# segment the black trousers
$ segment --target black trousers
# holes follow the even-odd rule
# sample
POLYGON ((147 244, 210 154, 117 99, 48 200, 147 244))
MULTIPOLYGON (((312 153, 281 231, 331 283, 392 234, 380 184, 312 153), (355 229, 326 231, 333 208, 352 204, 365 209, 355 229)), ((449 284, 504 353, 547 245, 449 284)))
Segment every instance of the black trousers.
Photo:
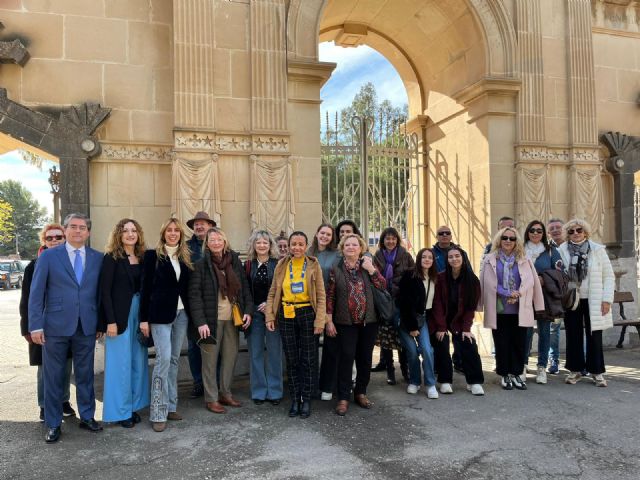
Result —
POLYGON ((310 401, 314 387, 317 383, 317 372, 318 346, 314 330, 315 313, 312 307, 295 308, 295 319, 286 319, 281 308, 278 317, 278 325, 282 340, 285 355, 289 392, 292 400, 310 401))
POLYGON ((352 367, 355 359, 357 374, 353 395, 365 394, 370 380, 370 374, 373 350, 378 330, 378 323, 371 323, 363 326, 343 325, 336 324, 337 334, 336 338, 338 345, 338 400, 350 400, 350 395, 352 383, 352 367))
POLYGON ((565 311, 566 361, 565 367, 572 372, 580 372, 585 369, 592 374, 600 374, 605 372, 605 368, 601 330, 591 331, 588 299, 581 299, 578 308, 574 311, 565 311), (586 335, 586 359, 583 345, 583 339, 586 335))
POLYGON ((319 379, 319 383, 320 391, 331 393, 335 391, 337 380, 337 375, 339 351, 339 346, 337 337, 329 337, 325 332, 322 350, 319 379))
POLYGON ((496 369, 496 373, 501 376, 514 375, 521 375, 524 369, 527 338, 527 328, 518 326, 519 318, 517 314, 497 314, 497 328, 492 331, 495 349, 496 369))
MULTIPOLYGON (((476 341, 462 340, 462 334, 451 334, 454 338, 457 344, 461 362, 467 384, 480 384, 484 383, 484 375, 476 341)), ((434 368, 437 372, 437 379, 438 383, 452 383, 453 375, 453 366, 450 348, 450 334, 446 333, 442 340, 438 341, 435 334, 431 334, 430 338, 432 347, 434 348, 434 368)))

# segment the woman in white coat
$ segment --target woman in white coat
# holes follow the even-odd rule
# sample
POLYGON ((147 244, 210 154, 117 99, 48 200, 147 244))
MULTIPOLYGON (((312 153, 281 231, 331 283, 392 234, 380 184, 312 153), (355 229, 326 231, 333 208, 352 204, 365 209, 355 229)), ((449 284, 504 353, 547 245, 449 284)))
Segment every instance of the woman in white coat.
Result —
POLYGON ((591 373, 596 386, 606 387, 607 383, 603 375, 605 368, 602 344, 602 331, 613 326, 611 309, 614 293, 614 276, 612 267, 604 246, 589 240, 591 229, 586 221, 579 219, 572 219, 563 226, 567 241, 558 248, 570 280, 570 287, 575 283, 579 292, 579 304, 575 310, 566 310, 565 315, 566 349, 566 367, 570 372, 565 381, 568 385, 577 383, 582 376, 580 372, 586 369, 591 373), (586 359, 582 341, 586 335, 586 359))

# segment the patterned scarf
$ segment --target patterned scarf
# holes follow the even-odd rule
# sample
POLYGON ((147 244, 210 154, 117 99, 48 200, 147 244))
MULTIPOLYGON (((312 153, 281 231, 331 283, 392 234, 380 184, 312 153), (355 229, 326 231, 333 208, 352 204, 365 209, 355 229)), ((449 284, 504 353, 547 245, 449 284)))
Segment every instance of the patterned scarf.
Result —
POLYGON ((348 307, 354 324, 360 324, 364 323, 366 312, 366 302, 365 285, 360 270, 361 260, 358 260, 353 268, 348 265, 347 262, 344 262, 344 269, 346 274, 348 294, 348 307))
POLYGON ((388 249, 383 249, 383 253, 385 260, 386 264, 383 273, 383 277, 384 275, 388 288, 392 284, 393 276, 393 265, 395 261, 398 250, 397 246, 391 251, 386 250, 388 249))
POLYGON ((567 244, 570 257, 568 272, 570 280, 576 282, 581 282, 588 276, 588 256, 590 249, 590 245, 587 239, 582 242, 583 243, 577 244, 569 241, 567 244))
POLYGON ((506 290, 510 291, 514 290, 515 286, 515 279, 512 271, 515 264, 516 257, 515 256, 515 252, 508 256, 505 254, 503 250, 499 250, 498 260, 502 262, 503 264, 502 287, 506 290))

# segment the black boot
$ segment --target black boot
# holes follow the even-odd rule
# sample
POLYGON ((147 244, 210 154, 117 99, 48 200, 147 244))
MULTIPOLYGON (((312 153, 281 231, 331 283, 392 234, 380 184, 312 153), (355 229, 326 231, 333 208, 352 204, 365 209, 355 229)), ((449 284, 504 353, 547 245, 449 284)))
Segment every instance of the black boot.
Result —
POLYGON ((293 400, 288 414, 289 417, 295 417, 299 415, 300 413, 300 402, 297 400, 293 400))
POLYGON ((308 401, 304 401, 301 403, 300 412, 300 417, 303 418, 308 418, 311 414, 311 402, 309 399, 308 401))
POLYGON ((373 372, 380 372, 386 370, 388 362, 388 357, 391 352, 389 349, 381 348, 380 351, 380 359, 378 364, 371 368, 372 373, 373 372))
POLYGON ((396 385, 395 368, 393 360, 393 351, 391 350, 386 350, 389 352, 388 359, 386 364, 387 376, 387 383, 390 385, 396 385))
POLYGON ((399 361, 402 375, 405 381, 405 383, 409 383, 409 374, 408 361, 406 353, 404 350, 400 350, 399 353, 399 361))

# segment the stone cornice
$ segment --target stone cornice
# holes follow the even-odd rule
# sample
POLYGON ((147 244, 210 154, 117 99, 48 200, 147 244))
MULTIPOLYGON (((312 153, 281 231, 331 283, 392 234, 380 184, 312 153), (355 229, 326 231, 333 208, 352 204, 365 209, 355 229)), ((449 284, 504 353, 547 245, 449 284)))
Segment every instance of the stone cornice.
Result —
POLYGON ((453 98, 460 103, 466 105, 483 96, 490 95, 500 95, 515 96, 520 91, 521 83, 520 79, 507 78, 485 77, 485 78, 469 86, 462 89, 452 95, 453 98))
POLYGON ((111 163, 115 162, 138 163, 170 163, 172 159, 172 145, 168 144, 139 144, 112 142, 102 142, 102 154, 97 158, 92 161, 97 162, 107 162, 111 163))
POLYGON ((336 63, 328 62, 305 61, 289 59, 287 63, 288 73, 288 78, 292 80, 314 82, 320 82, 321 87, 329 78, 337 65, 336 63))
POLYGON ((174 131, 174 147, 176 151, 194 151, 239 154, 246 155, 256 154, 263 155, 288 155, 290 151, 290 140, 289 135, 266 133, 243 134, 233 133, 184 131, 174 131))
POLYGON ((516 165, 520 164, 559 165, 602 165, 602 160, 600 154, 600 149, 596 147, 580 148, 582 147, 552 147, 536 145, 518 145, 516 148, 516 165))

